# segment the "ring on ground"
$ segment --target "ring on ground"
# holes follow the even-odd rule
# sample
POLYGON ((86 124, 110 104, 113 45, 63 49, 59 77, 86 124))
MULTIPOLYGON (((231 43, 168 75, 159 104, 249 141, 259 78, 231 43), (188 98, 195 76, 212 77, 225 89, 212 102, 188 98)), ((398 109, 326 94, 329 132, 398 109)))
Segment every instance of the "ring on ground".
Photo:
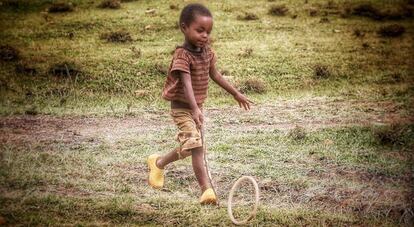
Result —
POLYGON ((239 225, 245 224, 256 216, 258 206, 259 202, 259 188, 257 183, 253 177, 249 176, 242 176, 235 182, 230 191, 228 199, 228 214, 231 220, 234 224, 239 225), (233 213, 233 209, 232 207, 234 192, 238 189, 240 185, 243 181, 250 181, 253 186, 254 186, 255 194, 255 203, 253 208, 249 215, 246 219, 242 220, 238 220, 234 217, 233 213))

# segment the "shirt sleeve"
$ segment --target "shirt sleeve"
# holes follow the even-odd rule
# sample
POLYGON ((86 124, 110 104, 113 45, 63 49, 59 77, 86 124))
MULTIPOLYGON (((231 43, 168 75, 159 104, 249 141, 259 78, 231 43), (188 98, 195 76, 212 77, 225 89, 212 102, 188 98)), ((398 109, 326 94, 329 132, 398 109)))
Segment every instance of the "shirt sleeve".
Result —
POLYGON ((170 71, 172 72, 177 71, 181 71, 186 73, 190 73, 190 61, 188 57, 184 52, 182 49, 177 49, 174 55, 172 62, 171 69, 170 71))

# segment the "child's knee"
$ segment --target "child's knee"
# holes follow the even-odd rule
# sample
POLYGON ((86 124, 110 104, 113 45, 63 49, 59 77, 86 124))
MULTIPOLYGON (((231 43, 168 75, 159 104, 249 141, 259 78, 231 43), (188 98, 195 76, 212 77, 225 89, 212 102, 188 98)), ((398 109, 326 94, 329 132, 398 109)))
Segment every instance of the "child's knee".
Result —
POLYGON ((178 148, 177 151, 177 152, 179 159, 184 159, 190 156, 202 156, 203 152, 203 147, 195 147, 197 148, 189 149, 182 149, 178 148))
POLYGON ((178 148, 177 150, 178 158, 181 159, 185 159, 187 157, 192 155, 192 150, 184 149, 185 150, 178 148))
POLYGON ((202 154, 203 152, 203 147, 201 146, 202 147, 197 147, 192 149, 192 154, 202 154))

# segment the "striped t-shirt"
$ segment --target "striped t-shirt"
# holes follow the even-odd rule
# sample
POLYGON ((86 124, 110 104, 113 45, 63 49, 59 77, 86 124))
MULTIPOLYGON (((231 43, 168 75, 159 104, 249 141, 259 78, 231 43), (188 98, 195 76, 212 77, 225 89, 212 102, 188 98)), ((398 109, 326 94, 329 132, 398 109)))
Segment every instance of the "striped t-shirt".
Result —
POLYGON ((216 60, 214 52, 208 47, 199 52, 193 52, 181 46, 178 46, 175 51, 168 71, 168 75, 166 80, 162 94, 163 98, 169 101, 180 101, 185 103, 189 103, 184 93, 183 84, 175 72, 174 76, 173 71, 180 71, 188 73, 191 75, 191 80, 195 98, 197 104, 203 104, 203 103, 207 96, 209 77, 209 71, 211 66, 215 64, 216 60))

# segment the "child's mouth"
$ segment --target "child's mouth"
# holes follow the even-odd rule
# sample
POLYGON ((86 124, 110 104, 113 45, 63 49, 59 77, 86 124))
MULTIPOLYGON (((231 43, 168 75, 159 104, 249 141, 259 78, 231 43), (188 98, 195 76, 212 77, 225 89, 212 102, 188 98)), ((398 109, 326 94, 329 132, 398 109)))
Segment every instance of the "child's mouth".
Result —
POLYGON ((203 47, 206 43, 207 42, 198 42, 198 46, 203 47))

